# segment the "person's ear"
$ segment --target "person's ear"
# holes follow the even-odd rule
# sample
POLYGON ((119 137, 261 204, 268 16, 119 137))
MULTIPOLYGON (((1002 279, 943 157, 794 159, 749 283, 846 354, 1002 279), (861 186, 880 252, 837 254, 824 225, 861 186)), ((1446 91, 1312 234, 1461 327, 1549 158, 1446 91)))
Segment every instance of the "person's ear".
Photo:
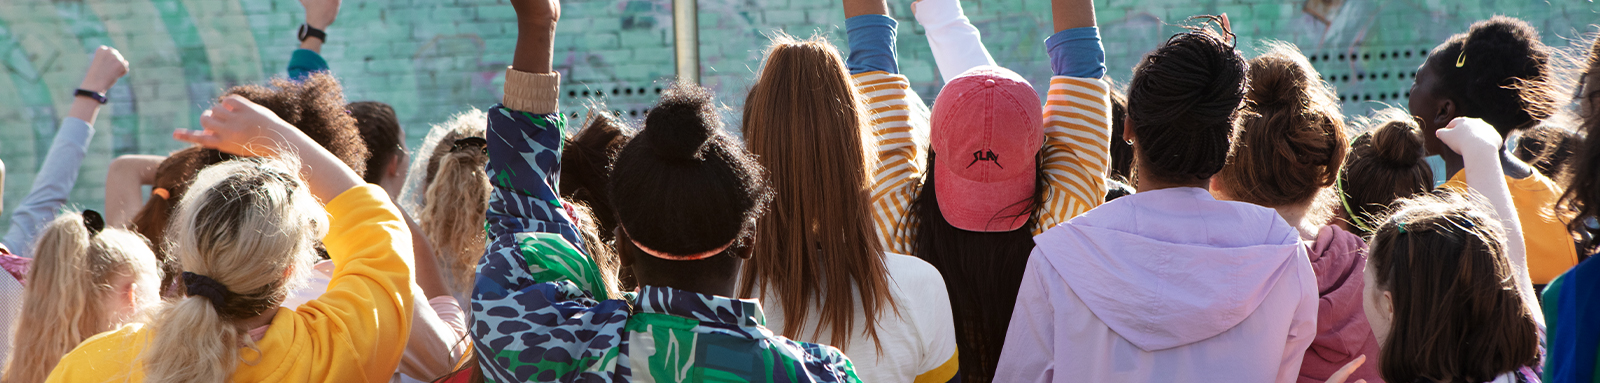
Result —
POLYGON ((1133 132, 1133 122, 1130 116, 1124 116, 1124 126, 1123 133, 1121 139, 1127 141, 1131 144, 1135 139, 1133 132))
POLYGON ((405 166, 407 162, 407 155, 403 150, 394 154, 388 164, 388 172, 387 176, 392 177, 400 177, 406 175, 407 170, 405 166))
POLYGON ((1383 291, 1380 299, 1376 303, 1381 316, 1386 319, 1393 321, 1394 315, 1393 297, 1391 292, 1387 291, 1383 291))
POLYGON ((1433 126, 1444 127, 1449 126, 1451 121, 1460 116, 1453 101, 1446 97, 1441 97, 1437 104, 1434 117, 1433 126))

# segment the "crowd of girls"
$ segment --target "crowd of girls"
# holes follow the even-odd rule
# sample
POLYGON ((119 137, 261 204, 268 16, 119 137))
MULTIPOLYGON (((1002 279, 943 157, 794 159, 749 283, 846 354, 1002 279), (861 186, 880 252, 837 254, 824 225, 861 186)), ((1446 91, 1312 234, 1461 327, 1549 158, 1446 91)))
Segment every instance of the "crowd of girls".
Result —
POLYGON ((115 49, 99 47, 29 194, 23 199, 0 248, 0 356, 4 382, 438 381, 1121 382, 1600 382, 1600 267, 1586 259, 1600 248, 1600 141, 1586 138, 1600 132, 1600 40, 1570 52, 1545 45, 1529 23, 1502 15, 1477 22, 1441 43, 1420 63, 1407 106, 1346 120, 1331 88, 1295 45, 1266 41, 1248 58, 1226 16, 1197 16, 1139 60, 1126 87, 1110 84, 1092 0, 1053 0, 1045 43, 1053 77, 1029 80, 995 61, 956 0, 919 0, 910 7, 926 35, 944 85, 930 104, 911 90, 895 51, 900 26, 884 0, 842 0, 847 46, 775 33, 748 91, 739 126, 727 126, 710 89, 674 83, 640 122, 621 119, 592 104, 581 124, 569 125, 552 56, 561 7, 557 0, 513 0, 517 36, 501 104, 448 117, 410 151, 394 109, 378 101, 349 102, 319 52, 339 11, 338 0, 303 0, 307 25, 284 78, 227 89, 199 118, 201 130, 172 133, 191 146, 165 156, 125 155, 110 163, 104 210, 63 210, 105 92, 130 68, 115 49))

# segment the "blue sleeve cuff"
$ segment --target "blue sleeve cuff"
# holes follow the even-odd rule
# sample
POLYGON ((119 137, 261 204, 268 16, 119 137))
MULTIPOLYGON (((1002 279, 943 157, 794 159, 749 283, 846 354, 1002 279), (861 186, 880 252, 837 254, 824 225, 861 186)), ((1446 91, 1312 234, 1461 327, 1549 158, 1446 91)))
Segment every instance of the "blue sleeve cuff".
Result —
POLYGON ((288 65, 287 72, 290 78, 294 80, 301 80, 307 77, 314 72, 328 71, 329 67, 327 63, 320 54, 310 50, 304 49, 298 49, 293 52, 288 65))
POLYGON ((1104 76, 1106 71, 1104 50, 1099 32, 1097 27, 1082 27, 1069 29, 1058 32, 1051 36, 1045 41, 1048 51, 1054 75, 1083 78, 1100 78, 1104 76))
POLYGON ((897 21, 885 15, 869 14, 848 18, 846 22, 847 35, 850 51, 847 60, 847 66, 852 74, 876 71, 882 71, 898 75, 895 51, 895 38, 897 21))

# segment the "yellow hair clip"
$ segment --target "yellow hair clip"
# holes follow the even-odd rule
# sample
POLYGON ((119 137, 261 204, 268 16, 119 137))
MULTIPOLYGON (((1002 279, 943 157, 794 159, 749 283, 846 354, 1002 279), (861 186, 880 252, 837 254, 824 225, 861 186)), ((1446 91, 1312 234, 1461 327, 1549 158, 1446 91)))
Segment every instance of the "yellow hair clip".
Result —
POLYGON ((1458 55, 1458 57, 1455 63, 1455 67, 1460 68, 1464 67, 1465 63, 1465 58, 1464 54, 1465 52, 1464 48, 1458 55))

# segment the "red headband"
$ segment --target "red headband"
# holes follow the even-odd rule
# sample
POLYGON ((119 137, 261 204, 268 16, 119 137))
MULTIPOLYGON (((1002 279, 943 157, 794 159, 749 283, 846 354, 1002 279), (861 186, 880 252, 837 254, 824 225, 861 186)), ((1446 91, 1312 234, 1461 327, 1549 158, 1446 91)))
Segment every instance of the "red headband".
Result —
MULTIPOLYGON (((634 240, 630 236, 630 240, 634 246, 646 253, 658 258, 677 261, 689 261, 705 259, 720 253, 724 251, 732 245, 734 241, 728 243, 717 248, 698 253, 683 255, 677 255, 657 250, 651 249, 634 240)), ((622 229, 626 234, 626 228, 622 229)))

